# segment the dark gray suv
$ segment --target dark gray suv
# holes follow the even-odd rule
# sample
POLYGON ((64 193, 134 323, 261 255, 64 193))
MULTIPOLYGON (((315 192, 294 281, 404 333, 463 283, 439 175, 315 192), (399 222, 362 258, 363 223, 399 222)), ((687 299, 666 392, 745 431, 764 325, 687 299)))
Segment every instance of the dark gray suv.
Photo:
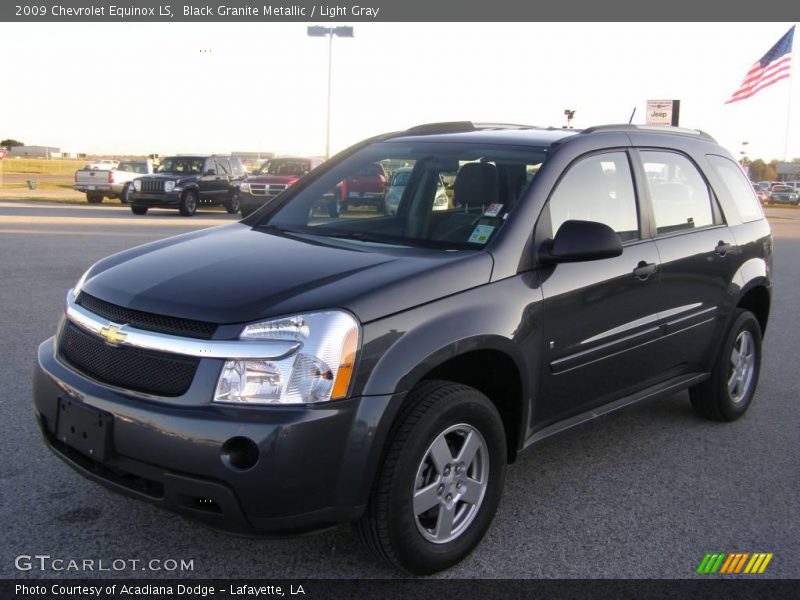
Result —
POLYGON ((239 183, 247 176, 239 158, 223 156, 180 155, 163 158, 154 174, 133 180, 133 189, 128 198, 133 213, 137 215, 145 215, 150 208, 177 208, 182 216, 193 216, 200 205, 223 205, 227 212, 233 214, 239 211, 240 197, 239 183))
POLYGON ((366 548, 378 559, 415 573, 431 573, 459 562, 481 541, 500 501, 507 463, 546 438, 623 406, 688 389, 693 409, 710 420, 731 421, 743 415, 753 401, 770 307, 772 237, 754 192, 734 158, 704 132, 626 125, 574 130, 445 122, 369 139, 311 171, 275 200, 242 221, 163 240, 115 254, 91 266, 67 296, 66 313, 55 335, 40 346, 34 380, 34 408, 47 445, 79 473, 115 490, 229 531, 281 533, 310 530, 352 520, 366 548), (371 164, 410 171, 393 213, 366 210, 335 214, 314 209, 335 198, 341 183, 371 164), (446 207, 434 204, 445 179, 446 207))

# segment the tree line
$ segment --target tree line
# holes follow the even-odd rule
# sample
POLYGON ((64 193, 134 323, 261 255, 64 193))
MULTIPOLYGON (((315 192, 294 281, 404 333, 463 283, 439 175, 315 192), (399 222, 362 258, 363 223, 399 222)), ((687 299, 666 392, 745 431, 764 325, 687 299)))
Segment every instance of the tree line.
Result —
MULTIPOLYGON (((749 176, 752 181, 774 181, 778 180, 777 165, 780 161, 774 159, 768 162, 760 159, 751 160, 745 157, 742 162, 743 166, 748 170, 749 176)), ((791 162, 796 164, 800 164, 800 158, 794 158, 791 162)))

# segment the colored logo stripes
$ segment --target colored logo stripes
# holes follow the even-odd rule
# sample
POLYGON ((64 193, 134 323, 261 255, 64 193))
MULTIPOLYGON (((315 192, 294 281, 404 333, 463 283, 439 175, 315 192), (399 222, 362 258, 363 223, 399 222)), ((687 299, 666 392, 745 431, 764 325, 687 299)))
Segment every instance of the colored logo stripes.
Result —
POLYGON ((760 574, 764 572, 773 557, 773 553, 756 553, 740 552, 738 553, 706 553, 696 571, 697 574, 760 574))

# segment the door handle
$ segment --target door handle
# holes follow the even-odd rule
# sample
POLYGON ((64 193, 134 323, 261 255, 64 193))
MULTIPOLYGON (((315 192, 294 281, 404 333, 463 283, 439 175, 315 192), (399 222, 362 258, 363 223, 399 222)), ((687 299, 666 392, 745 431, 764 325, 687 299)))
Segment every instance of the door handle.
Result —
POLYGON ((656 272, 658 266, 654 263, 647 263, 644 261, 640 261, 637 266, 633 271, 633 275, 639 279, 643 281, 647 280, 652 274, 656 272))
POLYGON ((724 241, 719 241, 715 249, 715 253, 722 257, 723 257, 733 248, 733 244, 722 242, 724 241))

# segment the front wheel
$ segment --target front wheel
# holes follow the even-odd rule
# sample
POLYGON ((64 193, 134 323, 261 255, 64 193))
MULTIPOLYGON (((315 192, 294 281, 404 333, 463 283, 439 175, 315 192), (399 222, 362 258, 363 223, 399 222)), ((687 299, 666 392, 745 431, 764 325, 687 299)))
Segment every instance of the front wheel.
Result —
POLYGON ((190 190, 183 194, 180 202, 179 211, 182 216, 192 216, 196 213, 198 198, 197 192, 190 190))
POLYGON ((363 546, 378 559, 415 574, 424 575, 446 569, 466 557, 480 542, 494 517, 502 493, 507 453, 503 423, 494 405, 481 393, 473 388, 444 381, 431 380, 423 382, 408 394, 405 406, 390 436, 386 455, 373 487, 365 514, 355 525, 363 546))
POLYGON ((330 202, 328 208, 328 213, 331 218, 338 218, 342 211, 342 205, 339 199, 335 196, 330 202))
POLYGON ((700 416, 717 421, 734 421, 745 413, 751 403, 759 377, 762 341, 762 334, 760 325, 752 312, 740 309, 734 313, 732 324, 727 333, 722 349, 709 379, 689 390, 692 407, 700 416))
POLYGON ((234 189, 229 195, 227 200, 225 204, 225 208, 228 214, 234 214, 238 212, 240 208, 240 204, 239 191, 234 189))
POLYGON ((130 201, 130 194, 132 190, 132 184, 126 184, 120 196, 120 202, 127 205, 130 201))
POLYGON ((138 215, 143 215, 147 214, 148 210, 148 207, 136 206, 131 206, 131 210, 133 214, 138 215))

